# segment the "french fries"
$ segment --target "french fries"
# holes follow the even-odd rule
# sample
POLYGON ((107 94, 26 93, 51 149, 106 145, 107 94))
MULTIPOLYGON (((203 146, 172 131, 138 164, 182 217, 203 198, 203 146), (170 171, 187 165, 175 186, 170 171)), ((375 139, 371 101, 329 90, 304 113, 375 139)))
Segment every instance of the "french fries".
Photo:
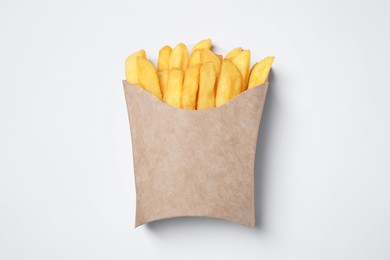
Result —
POLYGON ((138 80, 137 59, 137 57, 147 58, 146 57, 146 52, 143 50, 139 50, 128 57, 125 62, 125 69, 126 79, 129 83, 133 84, 138 85, 139 81, 138 80))
POLYGON ((209 38, 196 43, 191 50, 190 56, 186 45, 182 43, 177 44, 173 49, 169 46, 162 47, 159 52, 157 64, 157 68, 154 67, 153 63, 146 58, 146 54, 144 50, 140 50, 128 56, 125 62, 125 72, 127 81, 144 89, 159 99, 174 107, 183 109, 194 110, 208 109, 220 106, 227 103, 235 97, 246 90, 260 85, 268 81, 268 75, 275 57, 271 56, 267 57, 257 63, 250 69, 251 58, 251 54, 250 50, 244 50, 240 47, 235 48, 228 52, 225 57, 220 54, 216 54, 211 50, 212 42, 209 38))
POLYGON ((137 66, 139 82, 139 85, 147 91, 154 95, 156 97, 161 100, 162 99, 162 95, 161 91, 157 74, 155 69, 153 65, 150 61, 145 58, 141 57, 137 57, 137 66))
POLYGON ((216 71, 215 66, 212 62, 207 62, 209 63, 202 64, 200 68, 199 89, 198 94, 197 109, 199 110, 203 109, 207 109, 215 107, 215 84, 217 79, 217 75, 216 71))
POLYGON ((251 71, 248 85, 248 89, 255 87, 261 84, 266 82, 268 79, 268 75, 275 57, 272 56, 264 58, 262 61, 259 62, 254 65, 251 71))
POLYGON ((231 59, 232 63, 237 67, 241 74, 242 78, 242 84, 241 91, 245 91, 247 87, 249 75, 250 65, 250 54, 251 56, 250 50, 245 50, 243 51, 242 51, 236 55, 231 59))
POLYGON ((216 54, 217 58, 218 58, 220 63, 222 63, 223 59, 223 56, 218 54, 216 54))
POLYGON ((212 44, 211 39, 206 39, 201 41, 196 44, 195 45, 192 49, 192 54, 195 50, 200 49, 207 49, 211 50, 211 48, 212 44))
POLYGON ((164 71, 160 71, 156 74, 158 74, 158 76, 160 87, 162 94, 163 98, 164 96, 166 91, 166 87, 168 79, 168 70, 162 70, 164 71))
POLYGON ((238 48, 235 48, 228 53, 226 55, 226 59, 230 59, 232 58, 241 52, 242 52, 242 48, 240 47, 236 47, 238 48))
POLYGON ((189 59, 188 68, 189 68, 193 66, 198 65, 202 63, 201 60, 201 49, 197 49, 193 51, 189 59))
POLYGON ((181 95, 183 83, 183 72, 181 69, 177 68, 171 68, 169 71, 168 78, 165 95, 164 96, 164 102, 173 106, 177 108, 180 108, 181 99, 181 95))
POLYGON ((175 68, 179 68, 180 69, 184 72, 186 70, 188 65, 189 55, 187 47, 183 43, 179 43, 172 51, 170 55, 169 64, 169 69, 175 68))
POLYGON ((196 109, 197 101, 197 95, 199 86, 199 82, 200 64, 191 67, 187 69, 185 73, 184 78, 183 86, 181 96, 181 108, 186 109, 194 110, 196 109))
POLYGON ((221 64, 220 60, 216 54, 215 54, 210 50, 206 49, 202 49, 201 54, 201 60, 202 64, 211 63, 212 63, 215 68, 216 73, 218 76, 221 70, 221 64))
POLYGON ((169 70, 169 65, 170 57, 172 50, 173 49, 169 46, 164 46, 159 52, 158 62, 157 69, 158 73, 160 71, 169 70))
POLYGON ((216 94, 216 106, 219 106, 225 104, 236 96, 241 93, 242 87, 242 77, 240 71, 230 60, 226 59, 222 62, 221 73, 218 82, 216 94))

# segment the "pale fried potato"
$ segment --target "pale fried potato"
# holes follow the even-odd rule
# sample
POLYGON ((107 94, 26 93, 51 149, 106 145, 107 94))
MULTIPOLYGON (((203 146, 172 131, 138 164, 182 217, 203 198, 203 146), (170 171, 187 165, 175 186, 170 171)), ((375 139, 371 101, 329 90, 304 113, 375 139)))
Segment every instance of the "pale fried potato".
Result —
POLYGON ((160 71, 169 70, 169 65, 170 55, 172 51, 172 48, 169 46, 164 46, 164 47, 160 49, 159 54, 158 60, 157 71, 160 71))
POLYGON ((197 95, 199 86, 199 82, 200 64, 199 64, 188 68, 185 73, 184 78, 183 86, 181 96, 181 108, 185 109, 189 109, 193 110, 196 109, 197 99, 197 95))
POLYGON ((237 67, 241 74, 242 78, 242 84, 241 91, 245 91, 247 89, 249 76, 250 68, 250 57, 251 55, 250 50, 245 50, 243 51, 242 51, 233 57, 231 60, 236 67, 237 67))
POLYGON ((206 39, 204 40, 203 40, 197 43, 192 49, 192 54, 195 50, 199 49, 203 49, 203 48, 211 50, 211 48, 212 44, 211 39, 206 39))
POLYGON ((178 68, 182 70, 184 72, 187 68, 188 64, 189 56, 188 50, 185 44, 182 43, 178 43, 175 48, 172 50, 169 61, 169 68, 178 68))
POLYGON ((165 70, 157 72, 160 86, 162 94, 163 98, 164 96, 166 91, 166 87, 168 79, 168 70, 165 70))
POLYGON ((214 65, 217 76, 220 74, 221 68, 221 64, 220 60, 216 54, 215 54, 210 50, 206 49, 202 49, 201 52, 201 58, 202 64, 206 64, 206 63, 210 62, 214 65))
POLYGON ((242 81, 242 77, 240 72, 236 66, 229 60, 225 59, 222 63, 221 72, 218 82, 216 92, 216 106, 222 105, 226 103, 236 96, 241 93, 242 81))
POLYGON ((257 63, 253 66, 250 74, 248 86, 248 89, 252 88, 264 83, 268 81, 268 75, 275 57, 269 56, 257 63))
POLYGON ((150 61, 145 58, 141 57, 137 57, 137 66, 139 82, 138 84, 147 91, 154 95, 156 97, 161 100, 162 99, 162 95, 161 91, 157 74, 155 69, 153 65, 150 61))
POLYGON ((137 85, 139 82, 138 78, 137 63, 137 57, 147 58, 146 57, 146 53, 144 50, 140 50, 134 53, 129 56, 128 57, 125 62, 125 73, 127 82, 137 85))
POLYGON ((173 106, 180 109, 181 95, 183 84, 183 80, 184 74, 182 70, 178 68, 173 68, 169 70, 167 86, 166 87, 166 91, 164 97, 164 102, 173 106))
POLYGON ((209 63, 202 64, 200 68, 199 85, 197 105, 197 110, 204 109, 208 109, 214 107, 215 107, 215 86, 217 78, 217 76, 215 66, 212 62, 207 62, 209 63))
POLYGON ((238 47, 233 49, 228 53, 227 53, 225 57, 226 59, 230 59, 237 55, 238 54, 244 50, 240 47, 238 47))
POLYGON ((188 69, 189 68, 196 65, 201 64, 201 49, 196 49, 198 50, 193 51, 189 59, 188 65, 188 69))

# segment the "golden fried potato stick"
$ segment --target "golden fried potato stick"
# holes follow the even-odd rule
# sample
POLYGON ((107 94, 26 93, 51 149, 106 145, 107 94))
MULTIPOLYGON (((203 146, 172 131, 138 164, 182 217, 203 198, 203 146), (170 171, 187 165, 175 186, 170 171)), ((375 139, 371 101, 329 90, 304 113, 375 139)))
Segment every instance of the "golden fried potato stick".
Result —
POLYGON ((172 51, 172 48, 169 46, 164 46, 164 47, 160 49, 159 54, 158 60, 157 71, 160 71, 169 70, 169 63, 170 55, 172 51))
POLYGON ((215 85, 217 78, 216 70, 215 69, 215 65, 211 62, 207 62, 209 63, 202 64, 200 68, 199 85, 197 105, 197 109, 199 110, 204 109, 208 109, 214 107, 215 107, 215 85))
POLYGON ((201 58, 202 64, 206 64, 206 63, 210 62, 214 65, 217 76, 220 74, 221 68, 221 63, 217 55, 210 50, 206 49, 202 49, 201 52, 201 58))
POLYGON ((166 91, 166 87, 168 79, 168 70, 165 70, 157 72, 160 86, 162 94, 163 98, 166 91))
POLYGON ((196 49, 198 50, 193 51, 189 59, 188 65, 188 69, 189 68, 196 65, 201 64, 201 49, 196 49))
POLYGON ((181 43, 178 43, 175 48, 172 50, 169 61, 169 69, 174 68, 178 68, 182 70, 184 72, 187 68, 189 57, 189 55, 188 50, 185 44, 181 43))
POLYGON ((225 58, 230 59, 237 55, 238 54, 244 50, 240 47, 238 47, 233 49, 228 53, 226 54, 225 58))
POLYGON ((252 88, 264 83, 268 81, 268 75, 275 57, 269 56, 257 63, 253 66, 250 74, 248 86, 248 89, 252 88))
POLYGON ((211 39, 206 39, 201 41, 196 44, 195 45, 192 49, 192 54, 195 50, 199 49, 203 49, 203 48, 211 50, 212 43, 211 39))
POLYGON ((183 86, 181 96, 181 108, 194 110, 196 109, 197 99, 197 95, 199 86, 199 82, 200 64, 199 64, 188 68, 185 73, 184 78, 183 86))
POLYGON ((229 60, 225 59, 222 63, 221 73, 218 81, 216 93, 216 105, 217 107, 226 103, 232 99, 236 96, 241 93, 242 81, 242 77, 240 72, 236 66, 229 60))
POLYGON ((216 55, 218 58, 220 62, 221 64, 223 60, 223 55, 217 54, 216 55))
POLYGON ((177 108, 180 108, 181 96, 183 81, 184 74, 182 70, 178 68, 173 68, 169 70, 168 80, 164 97, 164 102, 173 106, 177 108))
POLYGON ((154 95, 156 97, 161 100, 162 99, 162 95, 161 91, 157 74, 153 64, 148 60, 145 58, 141 57, 137 57, 137 67, 138 71, 139 85, 147 91, 154 95))
POLYGON ((144 50, 140 50, 134 53, 129 56, 128 57, 125 62, 125 73, 127 82, 132 83, 130 84, 138 85, 139 81, 138 79, 137 62, 137 57, 147 58, 146 57, 146 53, 144 50))
POLYGON ((250 57, 251 55, 250 50, 245 50, 243 51, 242 51, 233 57, 231 60, 233 63, 237 67, 241 74, 242 78, 242 83, 241 92, 246 90, 248 85, 249 74, 250 70, 250 57))

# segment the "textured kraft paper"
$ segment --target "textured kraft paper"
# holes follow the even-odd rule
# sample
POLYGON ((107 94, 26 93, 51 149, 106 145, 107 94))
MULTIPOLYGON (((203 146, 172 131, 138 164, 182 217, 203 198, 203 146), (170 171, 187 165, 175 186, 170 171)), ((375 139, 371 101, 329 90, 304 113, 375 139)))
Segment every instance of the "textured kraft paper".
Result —
POLYGON ((136 212, 135 227, 156 220, 175 217, 192 216, 218 218, 240 223, 248 227, 254 227, 255 223, 254 196, 254 162, 259 126, 268 87, 268 82, 242 93, 226 104, 216 108, 205 110, 184 110, 173 107, 159 100, 149 93, 139 87, 123 81, 131 132, 136 190, 136 212))

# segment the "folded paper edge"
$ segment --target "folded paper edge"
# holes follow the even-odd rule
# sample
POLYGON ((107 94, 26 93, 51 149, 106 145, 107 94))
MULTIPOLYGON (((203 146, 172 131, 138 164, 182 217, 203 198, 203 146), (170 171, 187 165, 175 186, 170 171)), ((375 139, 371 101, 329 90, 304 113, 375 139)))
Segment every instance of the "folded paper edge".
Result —
POLYGON ((247 95, 251 95, 249 93, 256 91, 257 88, 266 88, 266 92, 267 90, 270 82, 266 82, 259 85, 250 89, 248 89, 242 92, 226 103, 220 106, 202 110, 194 110, 179 108, 172 106, 161 100, 157 98, 149 92, 138 86, 127 82, 126 80, 123 80, 123 85, 125 93, 127 87, 131 87, 136 88, 143 91, 157 102, 161 103, 166 106, 170 107, 171 109, 184 111, 192 113, 195 111, 199 112, 204 111, 209 111, 222 109, 226 106, 230 105, 232 102, 236 102, 240 99, 247 95))

